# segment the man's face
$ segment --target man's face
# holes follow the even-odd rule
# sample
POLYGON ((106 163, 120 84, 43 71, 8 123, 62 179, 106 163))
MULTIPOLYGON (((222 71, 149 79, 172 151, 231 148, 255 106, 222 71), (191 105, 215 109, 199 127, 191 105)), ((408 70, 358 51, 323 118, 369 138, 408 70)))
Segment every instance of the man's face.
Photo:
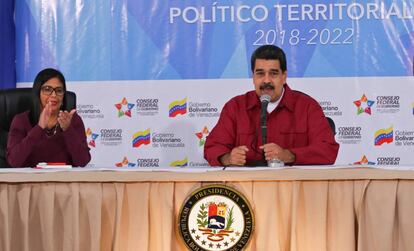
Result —
POLYGON ((260 97, 264 94, 268 94, 271 98, 271 102, 274 102, 278 100, 282 94, 283 86, 286 82, 287 75, 287 71, 283 72, 282 71, 279 60, 274 60, 256 59, 255 66, 253 73, 253 81, 257 95, 260 97))

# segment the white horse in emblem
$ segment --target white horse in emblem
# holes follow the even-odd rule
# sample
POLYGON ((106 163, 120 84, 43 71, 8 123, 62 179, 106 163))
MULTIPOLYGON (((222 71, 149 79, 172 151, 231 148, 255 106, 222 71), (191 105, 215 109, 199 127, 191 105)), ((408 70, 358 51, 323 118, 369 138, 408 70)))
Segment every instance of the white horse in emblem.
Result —
POLYGON ((213 219, 210 219, 209 225, 213 225, 218 227, 220 228, 224 227, 224 223, 218 222, 216 219, 212 218, 213 219))

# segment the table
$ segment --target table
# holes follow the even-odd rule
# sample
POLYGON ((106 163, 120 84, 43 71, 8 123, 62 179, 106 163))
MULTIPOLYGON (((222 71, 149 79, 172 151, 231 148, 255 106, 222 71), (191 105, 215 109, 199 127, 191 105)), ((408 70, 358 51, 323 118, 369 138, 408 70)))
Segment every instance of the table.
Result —
POLYGON ((345 168, 321 170, 314 166, 313 170, 295 168, 278 170, 222 170, 186 173, 171 171, 141 172, 137 171, 93 170, 46 172, 35 171, 15 172, 13 168, 0 171, 0 250, 6 251, 25 250, 152 250, 187 250, 178 234, 177 217, 183 202, 192 191, 204 185, 218 183, 232 187, 244 194, 251 204, 255 215, 254 232, 246 250, 290 250, 294 251, 319 250, 414 250, 414 239, 412 235, 414 228, 414 171, 389 170, 365 168, 345 168))

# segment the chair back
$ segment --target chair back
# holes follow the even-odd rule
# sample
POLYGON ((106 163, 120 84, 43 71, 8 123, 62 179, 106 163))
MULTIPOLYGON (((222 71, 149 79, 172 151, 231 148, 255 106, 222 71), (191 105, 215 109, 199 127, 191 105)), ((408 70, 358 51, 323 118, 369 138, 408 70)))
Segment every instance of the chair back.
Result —
POLYGON ((335 136, 336 134, 336 128, 335 123, 332 118, 328 117, 325 118, 327 119, 332 131, 335 136))
MULTIPOLYGON (((14 89, 10 89, 0 90, 0 167, 10 167, 7 162, 6 159, 7 139, 11 123, 15 115, 31 109, 32 105, 32 88, 16 88, 14 89)), ((67 90, 66 95, 66 104, 69 110, 76 108, 76 93, 67 90)))

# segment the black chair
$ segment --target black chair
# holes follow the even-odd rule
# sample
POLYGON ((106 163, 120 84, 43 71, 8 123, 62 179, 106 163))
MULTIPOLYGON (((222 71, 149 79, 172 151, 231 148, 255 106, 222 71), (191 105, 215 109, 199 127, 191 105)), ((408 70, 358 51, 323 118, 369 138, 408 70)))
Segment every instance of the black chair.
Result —
POLYGON ((336 128, 335 123, 332 118, 328 117, 325 118, 327 119, 330 126, 334 135, 336 135, 336 128))
MULTIPOLYGON (((32 88, 17 88, 15 89, 10 89, 0 90, 0 167, 10 167, 6 160, 6 156, 7 140, 10 127, 12 120, 15 115, 23 112, 29 110, 32 104, 32 88)), ((76 93, 67 90, 66 95, 66 101, 68 109, 69 110, 76 108, 76 93)))

